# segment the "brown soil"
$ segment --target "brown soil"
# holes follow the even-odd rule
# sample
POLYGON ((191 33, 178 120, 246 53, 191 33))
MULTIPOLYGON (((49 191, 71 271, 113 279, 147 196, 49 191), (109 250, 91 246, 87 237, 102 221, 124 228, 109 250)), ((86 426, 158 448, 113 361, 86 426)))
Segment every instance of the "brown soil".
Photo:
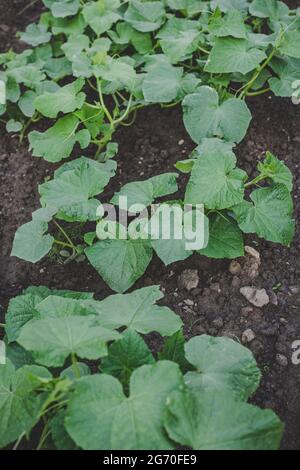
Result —
MULTIPOLYGON (((290 249, 249 237, 246 244, 256 248, 262 257, 258 275, 254 280, 249 278, 246 259, 239 260, 243 268, 239 275, 233 276, 229 271, 230 262, 210 260, 196 255, 185 261, 166 268, 156 257, 144 277, 136 284, 135 289, 150 284, 160 284, 166 293, 164 303, 180 314, 184 322, 187 337, 205 333, 213 335, 226 335, 240 339, 244 331, 250 328, 255 334, 255 339, 249 344, 263 372, 262 384, 254 400, 261 407, 269 407, 278 413, 287 426, 282 444, 283 449, 300 449, 300 367, 291 364, 292 342, 300 338, 300 285, 299 281, 300 263, 300 235, 298 230, 294 241, 290 249), (263 308, 244 309, 250 305, 239 292, 240 287, 249 285, 264 288, 270 293, 275 292, 269 305, 263 308), (199 287, 189 292, 178 288, 178 276, 186 269, 198 269, 200 280, 199 287)), ((0 130, 0 230, 1 243, 0 262, 0 305, 5 309, 9 299, 30 285, 39 285, 93 291, 101 298, 111 292, 91 266, 85 263, 75 263, 64 266, 47 259, 35 266, 10 257, 13 236, 17 227, 30 219, 31 212, 38 207, 37 185, 53 172, 53 167, 42 160, 33 158, 28 151, 27 142, 20 146, 16 137, 9 136, 1 125, 0 130)), ((180 108, 165 110, 153 107, 140 112, 133 127, 119 130, 116 139, 120 145, 118 174, 113 183, 112 191, 126 182, 146 178, 165 171, 173 170, 175 162, 189 154, 194 145, 185 132, 180 108), (177 143, 184 139, 183 146, 177 143)), ((294 174, 295 219, 299 222, 300 198, 300 106, 295 106, 290 101, 267 96, 248 101, 253 114, 253 121, 246 139, 237 149, 238 162, 250 173, 254 173, 257 160, 263 157, 265 151, 270 150, 287 164, 294 174)), ((17 43, 14 37, 15 32, 39 15, 36 6, 18 18, 15 13, 27 3, 17 0, 8 2, 1 0, 0 5, 0 46, 3 52, 9 45, 17 43)), ((154 337, 150 340, 153 348, 157 348, 158 340, 154 337)))

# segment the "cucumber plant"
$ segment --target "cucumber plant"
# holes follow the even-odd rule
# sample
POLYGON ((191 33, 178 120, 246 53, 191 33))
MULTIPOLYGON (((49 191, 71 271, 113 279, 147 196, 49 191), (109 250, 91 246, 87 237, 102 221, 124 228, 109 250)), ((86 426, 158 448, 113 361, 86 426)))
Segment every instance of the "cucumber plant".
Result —
MULTIPOLYGON (((204 204, 207 230, 206 243, 200 253, 215 258, 234 258, 243 255, 243 233, 253 233, 269 241, 290 245, 294 234, 293 206, 291 197, 292 176, 286 165, 268 152, 264 162, 258 162, 258 176, 250 181, 245 173, 237 167, 233 149, 245 136, 252 118, 245 98, 269 92, 282 97, 295 96, 295 84, 300 78, 300 54, 299 50, 300 26, 299 10, 291 10, 282 2, 275 0, 232 1, 222 0, 201 1, 173 0, 142 1, 138 0, 57 1, 43 0, 45 8, 38 23, 30 24, 19 38, 30 46, 19 54, 11 50, 0 55, 0 113, 8 131, 20 134, 21 141, 27 132, 32 155, 56 163, 88 148, 89 159, 84 156, 65 163, 55 171, 53 179, 40 185, 41 207, 32 215, 32 220, 18 229, 11 254, 35 263, 54 249, 71 258, 85 256, 110 286, 118 292, 125 292, 144 273, 152 258, 154 250, 166 265, 187 258, 192 252, 173 239, 138 242, 134 240, 97 240, 96 230, 85 233, 85 222, 99 223, 97 214, 98 198, 115 173, 117 164, 113 159, 119 151, 113 137, 117 127, 131 125, 139 109, 154 104, 168 107, 181 104, 186 130, 197 145, 189 159, 176 165, 177 170, 191 173, 182 204, 204 204), (74 242, 71 235, 73 223, 81 223, 81 232, 74 242), (41 120, 47 120, 49 127, 44 131, 31 129, 41 120)), ((170 173, 142 182, 133 182, 122 189, 121 194, 135 196, 135 204, 144 199, 140 187, 145 187, 148 194, 146 203, 150 204, 161 195, 174 194, 177 190, 175 175, 170 173), (165 192, 158 189, 165 184, 165 192)))
POLYGON ((169 308, 155 305, 162 296, 158 286, 147 287, 128 294, 115 294, 99 302, 89 293, 51 290, 41 286, 27 288, 21 295, 11 300, 7 310, 5 327, 7 350, 7 363, 0 366, 0 447, 13 445, 15 449, 26 446, 42 449, 75 450, 168 450, 183 445, 196 450, 207 449, 276 449, 279 444, 283 427, 278 417, 270 410, 262 410, 246 402, 260 382, 260 372, 250 351, 231 339, 199 336, 185 342, 181 329, 182 321, 169 308), (156 358, 148 346, 143 335, 155 331, 165 338, 163 347, 156 358))

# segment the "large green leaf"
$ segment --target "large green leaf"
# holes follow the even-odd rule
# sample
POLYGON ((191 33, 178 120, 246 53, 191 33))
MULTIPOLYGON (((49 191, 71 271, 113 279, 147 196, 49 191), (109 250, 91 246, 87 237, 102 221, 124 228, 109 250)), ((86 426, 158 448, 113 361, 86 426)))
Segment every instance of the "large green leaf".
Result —
POLYGON ((40 209, 32 214, 32 221, 25 224, 18 228, 15 234, 11 255, 25 260, 29 262, 34 263, 38 261, 48 254, 52 247, 55 239, 50 235, 46 233, 48 229, 48 224, 49 223, 57 209, 40 209))
POLYGON ((16 371, 12 363, 8 361, 6 365, 0 365, 0 447, 3 448, 16 440, 22 435, 30 431, 39 419, 39 414, 43 401, 43 396, 35 394, 35 390, 40 384, 39 377, 44 378, 51 378, 51 374, 46 369, 36 366, 26 366, 21 368, 16 371))
POLYGON ((205 71, 212 73, 227 73, 238 72, 242 74, 246 74, 255 69, 260 65, 266 57, 266 54, 261 50, 253 46, 252 43, 245 39, 240 39, 227 37, 225 38, 217 38, 212 49, 205 67, 205 71))
POLYGON ((79 79, 74 82, 63 87, 53 93, 46 92, 38 96, 35 101, 35 108, 42 114, 47 117, 52 118, 56 118, 59 112, 70 113, 82 107, 85 101, 86 95, 81 90, 84 85, 84 79, 79 79))
POLYGON ((33 156, 43 157, 46 160, 52 162, 58 162, 65 158, 69 157, 73 149, 73 148, 77 141, 82 149, 86 148, 90 142, 90 135, 87 129, 76 132, 80 123, 79 119, 72 115, 67 115, 56 122, 53 127, 52 127, 45 132, 32 131, 29 135, 30 148, 33 152, 33 156))
POLYGON ((114 204, 119 205, 119 197, 126 197, 128 210, 132 206, 136 204, 141 204, 147 207, 153 203, 156 198, 168 195, 176 192, 178 188, 176 180, 178 175, 175 173, 164 173, 148 179, 148 180, 129 183, 123 186, 120 191, 116 193, 110 201, 114 204))
POLYGON ((42 44, 44 44, 50 41, 51 37, 51 33, 47 32, 47 28, 45 26, 38 24, 33 24, 35 23, 31 24, 26 28, 25 32, 21 33, 20 38, 23 41, 32 46, 36 47, 42 44))
POLYGON ((283 2, 276 0, 254 0, 250 5, 249 10, 250 14, 257 17, 262 18, 268 18, 272 20, 278 20, 283 17, 289 13, 289 7, 283 2))
POLYGON ((256 390, 259 384, 261 375, 251 351, 229 338, 216 338, 204 335, 193 338, 185 344, 185 351, 186 359, 198 370, 195 372, 188 372, 185 376, 185 381, 188 387, 196 391, 205 390, 219 390, 231 392, 238 400, 244 400, 250 397, 256 390))
POLYGON ((43 2, 51 11, 54 17, 63 18, 75 15, 78 11, 80 7, 80 0, 43 0, 43 2))
POLYGON ((182 445, 187 446, 195 450, 274 450, 278 449, 282 435, 283 427, 278 417, 271 410, 262 410, 249 404, 235 401, 230 394, 220 390, 200 390, 195 393, 187 391, 183 392, 174 391, 169 398, 167 404, 167 412, 165 420, 165 426, 170 438, 182 445))
POLYGON ((251 193, 251 198, 252 202, 245 201, 233 208, 239 226, 244 233, 255 233, 260 237, 273 242, 289 246, 293 238, 295 229, 295 222, 292 218, 293 206, 293 202, 289 191, 282 183, 270 188, 257 189, 251 193))
POLYGON ((215 10, 218 6, 222 12, 227 12, 233 10, 241 10, 243 11, 248 9, 249 4, 248 0, 211 0, 211 8, 215 10))
POLYGON ((271 89, 276 96, 285 97, 290 97, 295 96, 297 99, 300 95, 300 59, 286 57, 284 58, 276 58, 271 62, 271 66, 273 70, 277 76, 274 76, 269 79, 269 84, 271 89))
POLYGON ((182 324, 180 317, 174 314, 168 307, 159 306, 154 304, 164 296, 158 286, 150 286, 135 291, 129 294, 124 295, 113 295, 100 302, 87 302, 97 315, 97 321, 102 327, 117 329, 125 326, 129 329, 143 334, 147 334, 155 331, 159 333, 163 336, 169 336, 179 330, 182 324))
POLYGON ((219 137, 229 141, 238 143, 244 138, 251 120, 251 114, 245 102, 236 98, 231 98, 220 104, 218 94, 215 90, 207 86, 203 86, 198 89, 196 93, 186 96, 183 102, 184 122, 187 130, 192 138, 196 143, 200 143, 203 138, 208 137, 219 137))
POLYGON ((130 377, 134 370, 143 365, 155 363, 154 358, 142 337, 133 330, 127 330, 120 340, 114 342, 108 349, 108 356, 101 361, 101 372, 111 375, 119 379, 122 384, 126 387, 128 386, 130 377))
POLYGON ((120 0, 110 0, 108 1, 102 0, 94 2, 89 2, 85 5, 83 9, 83 13, 85 20, 91 27, 98 36, 105 32, 109 30, 113 24, 117 22, 121 17, 117 10, 120 5, 120 0))
POLYGON ((55 174, 54 179, 39 186, 39 192, 41 196, 41 201, 44 206, 51 207, 56 207, 59 211, 59 216, 67 220, 84 222, 88 220, 97 220, 96 212, 100 202, 93 197, 100 194, 108 183, 110 178, 114 176, 117 164, 111 160, 103 164, 87 158, 82 157, 70 163, 68 163, 59 169, 55 174))
POLYGON ((159 40, 163 51, 168 57, 172 63, 178 63, 178 62, 186 59, 186 57, 193 53, 197 48, 198 43, 201 36, 198 23, 195 21, 173 17, 171 17, 163 28, 158 32, 157 37, 159 40))
POLYGON ((67 431, 75 442, 85 450, 164 450, 174 448, 174 444, 167 438, 162 425, 163 415, 166 400, 171 391, 178 389, 182 386, 182 377, 176 364, 167 361, 163 361, 153 365, 145 365, 135 370, 130 378, 130 392, 128 398, 124 394, 120 382, 115 378, 105 374, 82 378, 75 385, 75 390, 70 399, 67 411, 66 424, 67 431))
POLYGON ((217 37, 222 37, 231 36, 237 38, 245 39, 247 30, 244 22, 244 18, 241 12, 237 10, 232 10, 227 13, 224 17, 219 16, 212 19, 209 25, 209 31, 217 37))
POLYGON ((195 161, 191 174, 191 176, 186 188, 185 199, 186 204, 202 204, 209 209, 223 209, 228 208, 242 201, 244 196, 244 182, 247 177, 246 173, 242 170, 236 168, 236 158, 233 153, 216 151, 210 153, 204 154, 195 161))
POLYGON ((133 27, 137 30, 143 32, 150 32, 155 30, 159 28, 162 24, 165 18, 165 10, 163 5, 161 1, 149 1, 131 0, 130 4, 125 14, 125 21, 129 23, 133 27))
POLYGON ((113 290, 122 293, 129 289, 144 273, 152 258, 152 249, 148 240, 140 239, 132 239, 128 235, 126 239, 106 239, 99 241, 90 247, 86 248, 85 252, 90 262, 105 281, 113 290))
POLYGON ((244 255, 244 245, 242 233, 234 220, 226 214, 219 213, 210 215, 209 228, 209 239, 207 247, 201 250, 199 253, 210 258, 221 259, 225 258, 234 259, 244 255))
POLYGON ((280 44, 279 50, 283 55, 287 55, 287 56, 300 59, 300 52, 299 48, 300 38, 300 28, 296 29, 287 31, 283 36, 283 38, 280 44))
POLYGON ((31 321, 23 326, 18 337, 18 343, 33 354, 36 362, 49 367, 59 367, 64 365, 65 361, 70 355, 74 354, 86 359, 95 360, 106 355, 107 351, 106 343, 119 338, 119 334, 114 331, 106 329, 100 326, 95 326, 95 321, 94 317, 85 317, 72 315, 59 318, 53 317, 31 321))
POLYGON ((167 103, 176 99, 180 91, 183 74, 183 68, 173 66, 165 60, 158 60, 157 63, 151 66, 143 81, 142 89, 144 97, 147 102, 158 103, 167 103))

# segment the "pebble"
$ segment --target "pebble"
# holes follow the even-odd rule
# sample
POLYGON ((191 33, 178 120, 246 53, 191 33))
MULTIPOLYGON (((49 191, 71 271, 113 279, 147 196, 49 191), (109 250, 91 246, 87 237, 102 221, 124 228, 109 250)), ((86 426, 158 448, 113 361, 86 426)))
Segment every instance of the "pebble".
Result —
POLYGON ((254 287, 248 286, 240 288, 240 293, 251 303, 257 307, 262 307, 268 304, 269 304, 270 300, 268 295, 265 289, 258 289, 254 287))
POLYGON ((178 279, 178 287, 182 289, 187 289, 185 290, 190 291, 193 289, 197 288, 199 283, 199 279, 198 270, 186 269, 181 274, 178 279))
POLYGON ((278 364, 282 367, 287 367, 288 365, 288 361, 287 357, 282 354, 276 354, 276 360, 278 364))
POLYGON ((194 306, 194 301, 191 299, 185 299, 184 302, 187 306, 194 306))
POLYGON ((260 262, 260 253, 254 248, 249 246, 245 246, 245 252, 254 258, 258 261, 260 262))
POLYGON ((246 344, 249 343, 255 339, 255 334, 252 329, 246 329, 242 334, 242 343, 246 344))
POLYGON ((233 275, 237 275, 241 273, 241 267, 240 263, 234 260, 230 263, 229 270, 229 272, 233 275))

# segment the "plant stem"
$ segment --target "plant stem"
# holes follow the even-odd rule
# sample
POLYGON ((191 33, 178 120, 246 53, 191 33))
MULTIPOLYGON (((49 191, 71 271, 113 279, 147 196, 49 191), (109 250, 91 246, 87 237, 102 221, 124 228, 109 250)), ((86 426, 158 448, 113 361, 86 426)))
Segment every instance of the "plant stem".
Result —
POLYGON ((258 183, 266 178, 266 176, 262 175, 258 175, 258 176, 243 186, 245 186, 245 188, 247 188, 258 183))
POLYGON ((54 218, 53 221, 56 226, 61 232, 67 241, 68 243, 69 244, 64 243, 65 246, 69 246, 68 245, 72 248, 73 252, 73 254, 75 254, 77 250, 76 251, 76 247, 66 232, 54 218))
POLYGON ((114 126, 119 123, 126 119, 126 118, 130 112, 130 110, 132 103, 132 99, 133 97, 131 93, 127 106, 127 107, 124 113, 117 119, 113 121, 114 126))
POLYGON ((17 16, 18 16, 24 13, 27 9, 31 8, 34 4, 38 2, 38 0, 32 0, 29 4, 24 7, 20 12, 18 12, 17 16))
POLYGON ((43 446, 51 431, 48 428, 48 423, 46 423, 41 434, 41 436, 37 447, 36 450, 41 450, 43 446))
POLYGON ((210 55, 210 52, 204 48, 203 48, 200 46, 198 46, 198 50, 208 55, 209 53, 210 55))
POLYGON ((17 450, 18 447, 20 443, 25 435, 25 432, 23 432, 19 437, 15 443, 13 447, 13 450, 17 450))
POLYGON ((248 92, 246 96, 252 96, 252 97, 261 95, 270 91, 270 88, 266 88, 255 92, 248 92))
POLYGON ((175 102, 174 103, 166 104, 161 104, 161 108, 171 108, 176 106, 181 103, 181 100, 175 102))
POLYGON ((62 242, 58 240, 54 240, 54 243, 61 246, 71 248, 72 250, 74 249, 73 245, 72 245, 68 243, 62 242))
POLYGON ((6 326, 6 324, 4 323, 0 323, 0 328, 5 328, 6 326))
POLYGON ((80 378, 81 376, 80 371, 78 365, 77 359, 75 354, 73 352, 71 355, 72 366, 74 373, 77 378, 80 378))
POLYGON ((101 82, 98 78, 97 80, 97 84, 99 97, 102 108, 105 114, 111 125, 111 127, 114 127, 114 121, 111 115, 104 102, 101 85, 101 82))

